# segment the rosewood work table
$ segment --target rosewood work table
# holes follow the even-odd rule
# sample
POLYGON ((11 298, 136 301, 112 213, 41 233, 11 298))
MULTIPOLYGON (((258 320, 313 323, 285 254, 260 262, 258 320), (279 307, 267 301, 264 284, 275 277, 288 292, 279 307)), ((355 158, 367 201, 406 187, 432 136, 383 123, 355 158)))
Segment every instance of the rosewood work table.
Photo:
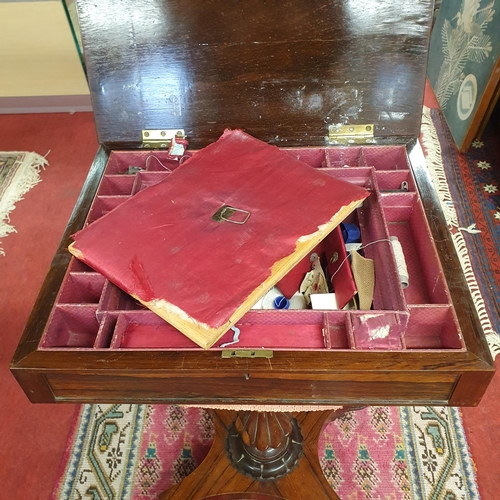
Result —
POLYGON ((167 403, 211 407, 216 430, 215 443, 201 467, 161 498, 251 498, 324 499, 337 497, 321 474, 315 443, 322 428, 332 418, 366 405, 437 405, 474 406, 479 403, 494 373, 493 363, 418 141, 433 2, 361 2, 350 0, 268 2, 225 0, 105 0, 97 3, 78 0, 78 9, 97 130, 101 144, 11 364, 12 372, 32 402, 94 402, 167 403), (171 149, 181 130, 189 144, 186 157, 218 139, 226 128, 241 129, 315 168, 367 189, 371 195, 346 220, 359 226, 365 256, 375 263, 375 287, 370 310, 251 310, 238 321, 239 343, 221 347, 234 339, 232 329, 208 350, 201 348, 67 251, 72 235, 147 187, 167 179, 182 161, 171 149), (389 238, 400 240, 408 272, 408 285, 402 283, 389 238))

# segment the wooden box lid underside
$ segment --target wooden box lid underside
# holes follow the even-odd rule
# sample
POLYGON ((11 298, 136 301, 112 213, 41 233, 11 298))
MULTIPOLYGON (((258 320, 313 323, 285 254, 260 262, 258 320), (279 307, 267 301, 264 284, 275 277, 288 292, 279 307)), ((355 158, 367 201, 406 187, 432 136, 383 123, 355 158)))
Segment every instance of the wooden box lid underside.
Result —
POLYGON ((239 128, 264 141, 284 146, 324 146, 330 124, 375 124, 375 137, 388 140, 393 137, 415 137, 419 135, 432 7, 431 0, 394 2, 390 0, 371 2, 344 0, 263 2, 255 0, 104 0, 97 2, 77 0, 89 82, 99 139, 103 145, 132 147, 140 145, 142 130, 184 128, 193 147, 202 147, 217 139, 225 128, 239 128))

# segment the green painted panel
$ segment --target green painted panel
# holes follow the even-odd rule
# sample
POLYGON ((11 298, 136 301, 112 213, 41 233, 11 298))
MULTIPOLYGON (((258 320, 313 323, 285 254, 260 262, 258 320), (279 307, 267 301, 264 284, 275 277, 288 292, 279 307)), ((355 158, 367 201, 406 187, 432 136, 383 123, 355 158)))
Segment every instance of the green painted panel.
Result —
MULTIPOLYGON (((496 84, 490 80, 500 55, 500 0, 443 0, 432 32, 428 65, 428 77, 457 145, 461 148, 468 130, 471 126, 478 127, 482 117, 476 116, 479 103, 489 83, 496 84)), ((498 74, 495 79, 498 83, 498 74)))

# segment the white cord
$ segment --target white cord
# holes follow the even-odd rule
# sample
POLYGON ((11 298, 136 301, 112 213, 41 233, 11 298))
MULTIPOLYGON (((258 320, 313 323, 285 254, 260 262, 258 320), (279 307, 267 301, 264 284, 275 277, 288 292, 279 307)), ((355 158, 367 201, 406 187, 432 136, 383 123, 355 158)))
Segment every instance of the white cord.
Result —
POLYGON ((477 234, 481 233, 481 230, 477 229, 475 223, 472 224, 465 228, 466 227, 458 227, 459 230, 462 231, 466 232, 470 234, 477 234))
MULTIPOLYGON (((379 239, 381 240, 376 240, 360 247, 358 249, 360 250, 365 248, 373 244, 381 242, 387 242, 391 243, 391 239, 379 239)), ((332 280, 334 276, 338 273, 343 264, 347 261, 350 256, 351 251, 350 253, 349 251, 348 254, 340 264, 335 273, 331 276, 330 280, 332 280)))
POLYGON ((234 326, 230 327, 233 331, 234 332, 233 341, 221 344, 220 347, 221 348, 227 347, 228 346, 239 342, 240 329, 238 327, 234 326))
POLYGON ((147 157, 146 162, 146 169, 148 168, 150 159, 153 158, 164 168, 169 172, 170 172, 171 174, 172 170, 165 166, 156 156, 152 155, 151 155, 147 157))

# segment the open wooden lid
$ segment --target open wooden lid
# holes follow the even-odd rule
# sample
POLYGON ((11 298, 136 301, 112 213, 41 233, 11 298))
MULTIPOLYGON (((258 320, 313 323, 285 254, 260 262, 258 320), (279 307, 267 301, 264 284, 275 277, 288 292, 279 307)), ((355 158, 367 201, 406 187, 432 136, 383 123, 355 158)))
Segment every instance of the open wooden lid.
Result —
POLYGON ((77 0, 87 71, 99 141, 110 147, 140 147, 143 130, 183 128, 192 147, 203 147, 219 138, 225 128, 239 128, 264 141, 283 146, 326 146, 330 124, 374 125, 375 143, 419 136, 432 10, 432 0, 363 0, 283 0, 279 2, 256 0, 77 0))

